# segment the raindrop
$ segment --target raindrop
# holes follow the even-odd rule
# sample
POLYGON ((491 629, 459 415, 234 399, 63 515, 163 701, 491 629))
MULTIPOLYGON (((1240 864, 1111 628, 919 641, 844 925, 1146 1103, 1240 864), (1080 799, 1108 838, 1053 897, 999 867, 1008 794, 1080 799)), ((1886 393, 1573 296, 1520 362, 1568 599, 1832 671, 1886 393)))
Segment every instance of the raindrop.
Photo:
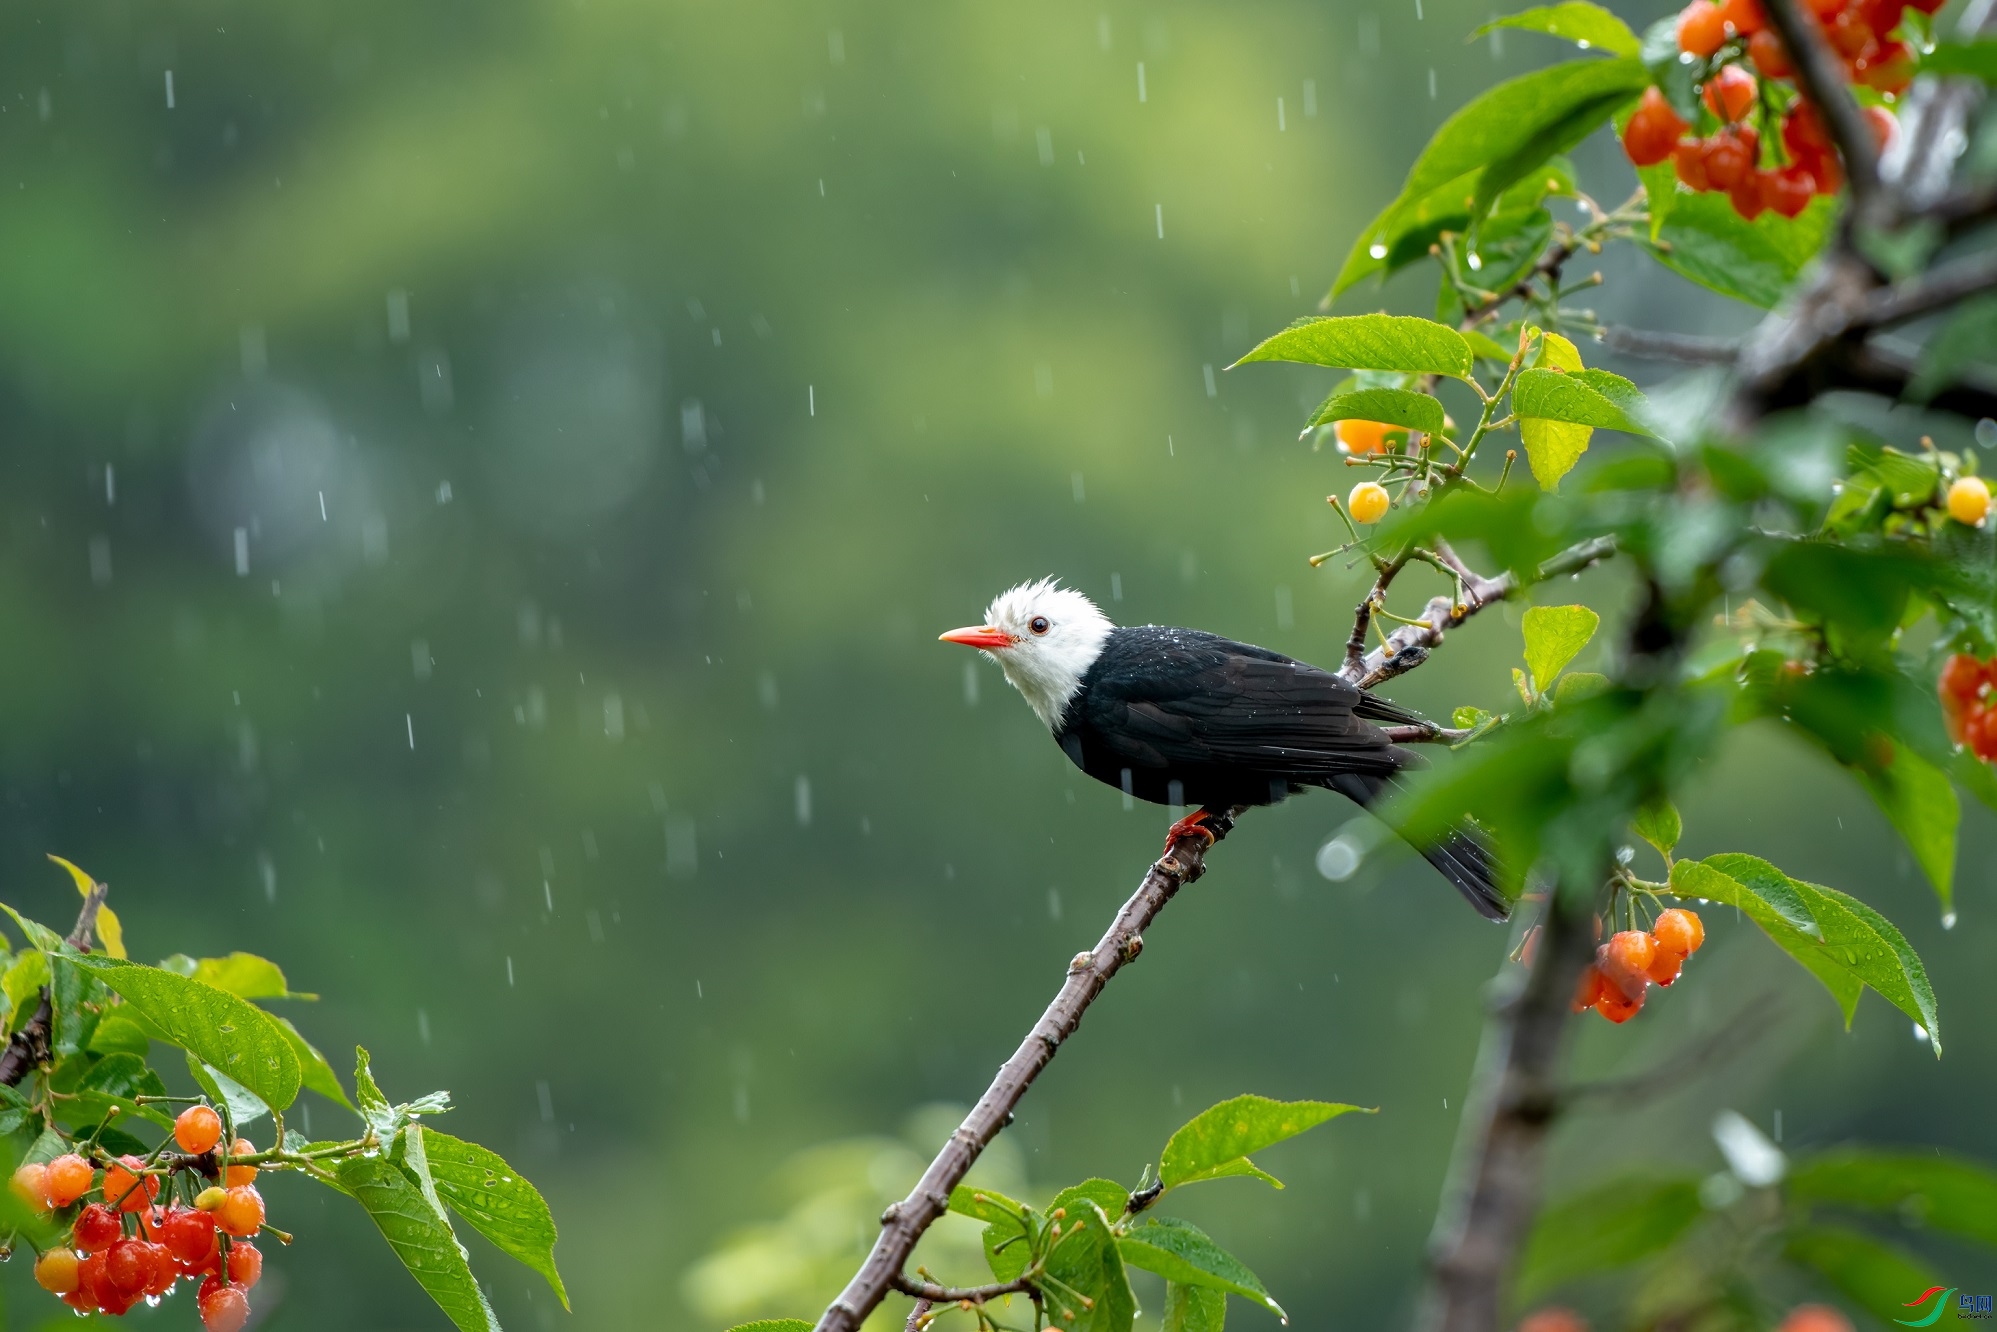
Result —
POLYGON ((170 110, 175 109, 175 96, 174 73, 171 69, 164 70, 165 107, 170 110))
POLYGON ((405 719, 408 747, 412 752, 415 748, 413 732, 413 715, 405 712, 405 719))
POLYGON ((1316 86, 1314 80, 1305 80, 1303 84, 1303 105, 1306 118, 1315 118, 1317 111, 1316 86))
POLYGON ((1122 600, 1123 594, 1120 573, 1112 572, 1111 577, 1112 600, 1118 602, 1122 600))
POLYGON ((550 1085, 547 1079, 538 1079, 535 1084, 538 1103, 541 1116, 543 1122, 553 1122, 555 1116, 550 1085))
POLYGON ((1277 112, 1277 124, 1279 132, 1286 132, 1286 119, 1284 98, 1279 96, 1276 100, 1277 112))
POLYGON ((512 957, 509 954, 505 959, 508 986, 512 989, 515 985, 515 975, 514 962, 512 957))
POLYGON ((966 659, 962 664, 963 697, 967 707, 976 707, 979 702, 979 676, 974 659, 966 659))
POLYGON ((1438 95, 1437 71, 1432 66, 1428 72, 1429 98, 1434 101, 1438 95))
POLYGON ((549 880, 544 879, 544 901, 545 907, 548 913, 552 914, 553 910, 552 893, 552 886, 549 880))
POLYGON ((1051 886, 1048 890, 1048 914, 1051 921, 1058 923, 1062 918, 1062 904, 1061 897, 1058 887, 1051 886))
POLYGON ((405 289, 395 288, 386 293, 386 314, 388 335, 391 343, 399 344, 408 341, 411 332, 409 294, 405 289))
POLYGON ((1100 48, 1105 51, 1111 50, 1112 38, 1111 17, 1106 14, 1100 14, 1098 18, 1097 33, 1100 48))
POLYGON ((829 31, 828 36, 828 51, 830 62, 834 65, 842 65, 845 60, 845 49, 842 31, 836 28, 829 31))
POLYGON ((1144 62, 1139 61, 1137 65, 1137 81, 1138 99, 1141 104, 1147 102, 1146 75, 1144 62))
POLYGON ((1916 1022, 1912 1024, 1912 1030, 1914 1038, 1918 1041, 1925 1042, 1929 1040, 1929 1034, 1926 1028, 1921 1024, 1916 1022))
POLYGON ((1217 384, 1213 364, 1203 364, 1202 368, 1204 384, 1206 395, 1209 399, 1217 397, 1217 384))
POLYGON ((116 500, 115 469, 112 464, 107 463, 105 467, 105 501, 107 506, 115 506, 116 500))
POLYGON ((1369 257, 1377 260, 1386 258, 1388 251, 1387 246, 1382 242, 1375 242, 1368 250, 1369 257))
POLYGON ((1326 842, 1319 850, 1315 859, 1316 868, 1322 877, 1333 882, 1345 882, 1360 868, 1364 859, 1364 849, 1356 839, 1341 835, 1326 842))
POLYGON ((1085 489, 1083 473, 1078 471, 1071 474, 1071 487, 1074 501, 1079 504, 1085 502, 1085 489))
POLYGON ((1039 162, 1044 167, 1051 167, 1054 163, 1054 154, 1050 128, 1046 126, 1038 126, 1035 132, 1039 162))
MULTIPOLYGON (((815 417, 815 385, 807 385, 808 397, 808 415, 815 417)), ((821 183, 821 193, 822 191, 822 181, 821 183)))
POLYGON ((1957 915, 1955 911, 1951 910, 1944 914, 1941 920, 1942 927, 1946 930, 1952 930, 1955 926, 1957 922, 1957 915))
POLYGON ((431 1031, 427 1011, 418 1007, 416 1014, 419 1039, 423 1045, 428 1046, 431 1042, 431 1031))
POLYGON ((274 903, 277 889, 277 878, 274 862, 268 852, 260 850, 258 854, 258 870, 267 901, 274 903))
POLYGON ((800 828, 808 828, 811 824, 813 815, 812 788, 808 775, 801 774, 796 777, 794 784, 794 811, 797 824, 800 828))
POLYGON ((605 937, 601 917, 597 909, 591 908, 586 911, 586 926, 591 942, 599 945, 605 942, 605 937))
POLYGON ((112 579, 112 567, 110 543, 107 536, 99 534, 91 537, 88 544, 88 556, 91 580, 94 585, 102 587, 109 584, 112 579))
POLYGON ((1120 781, 1122 793, 1122 806, 1125 811, 1131 811, 1134 807, 1133 790, 1133 774, 1131 769, 1126 767, 1120 770, 1120 781))
POLYGON ((249 575, 249 558, 248 529, 239 525, 233 529, 233 539, 236 574, 240 577, 249 575))

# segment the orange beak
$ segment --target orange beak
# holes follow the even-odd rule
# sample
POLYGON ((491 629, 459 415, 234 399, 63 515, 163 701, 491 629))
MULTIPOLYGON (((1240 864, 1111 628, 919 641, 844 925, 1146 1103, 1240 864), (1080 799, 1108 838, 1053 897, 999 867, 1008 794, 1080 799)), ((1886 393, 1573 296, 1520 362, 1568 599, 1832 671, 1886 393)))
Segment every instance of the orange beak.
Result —
POLYGON ((949 642, 986 650, 1003 648, 1012 646, 1015 640, 1009 633, 991 626, 979 626, 955 629, 939 636, 939 641, 949 642))

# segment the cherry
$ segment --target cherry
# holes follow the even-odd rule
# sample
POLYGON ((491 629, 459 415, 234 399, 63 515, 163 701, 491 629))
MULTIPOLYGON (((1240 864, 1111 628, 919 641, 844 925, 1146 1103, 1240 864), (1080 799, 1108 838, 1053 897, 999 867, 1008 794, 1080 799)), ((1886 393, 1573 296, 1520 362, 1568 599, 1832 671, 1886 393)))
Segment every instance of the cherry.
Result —
POLYGON ((46 1182, 47 1167, 41 1163, 29 1163, 21 1166, 14 1172, 10 1182, 10 1188, 22 1201, 37 1210, 49 1210, 46 1182))
POLYGON ((67 1206, 88 1191, 94 1182, 95 1172, 89 1163, 80 1155, 69 1153, 57 1157, 47 1163, 44 1179, 44 1186, 49 1203, 56 1208, 67 1206))
POLYGON ((1722 16, 1730 30, 1740 36, 1750 36, 1765 29, 1766 18, 1758 0, 1722 0, 1722 16))
POLYGON ((1809 172, 1801 166, 1791 166, 1759 175, 1759 184, 1763 200, 1769 208, 1785 218, 1794 218, 1806 208, 1816 191, 1816 182, 1809 172))
POLYGON ((198 1305, 204 1328, 209 1332, 239 1332, 247 1321, 250 1310, 246 1294, 239 1288, 227 1285, 199 1297, 198 1305))
POLYGON ((162 1244, 155 1243, 146 1245, 151 1265, 151 1276, 145 1292, 148 1297, 157 1297, 169 1292, 180 1275, 179 1268, 172 1255, 162 1244))
POLYGON ((139 1240, 125 1239, 113 1244, 105 1253, 105 1279, 110 1288, 122 1295, 142 1295, 152 1278, 152 1260, 148 1245, 139 1240))
POLYGON ((1526 1316, 1518 1325, 1517 1332, 1590 1332, 1590 1324, 1576 1312, 1564 1307, 1555 1306, 1537 1310, 1526 1316))
POLYGON ((1744 137, 1731 132, 1722 132, 1706 140, 1703 152, 1703 169, 1709 188, 1730 191, 1752 172, 1753 156, 1744 137))
POLYGON ((1766 173, 1750 171, 1729 191, 1729 197, 1736 212, 1745 220, 1752 221, 1768 208, 1763 180, 1766 173))
POLYGON ((174 1127, 174 1138, 184 1152, 196 1155, 207 1152, 220 1141, 223 1126, 219 1115, 208 1105, 195 1105, 187 1108, 177 1117, 174 1127))
POLYGON ((1857 0, 1856 8, 1868 27, 1883 41, 1899 26, 1906 7, 1906 0, 1857 0))
POLYGON ((107 1289, 104 1275, 105 1255, 100 1252, 86 1256, 79 1264, 77 1287, 69 1299, 73 1306, 85 1311, 95 1310, 104 1306, 105 1296, 111 1293, 107 1289))
MULTIPOLYGON (((1370 524, 1378 522, 1387 512, 1390 506, 1390 499, 1386 489, 1374 481, 1364 481, 1354 486, 1348 496, 1347 507, 1353 518, 1361 523, 1370 524)), ((233 1167, 230 1172, 232 1177, 236 1173, 233 1167)))
POLYGON ((155 1176, 141 1174, 145 1167, 143 1159, 134 1155, 125 1155, 115 1164, 106 1169, 103 1182, 103 1193, 107 1203, 126 1213, 137 1212, 149 1206, 159 1192, 159 1179, 155 1176))
POLYGON ((1754 77, 1739 65, 1730 64, 1722 68, 1704 87, 1703 100, 1712 113, 1727 122, 1737 122, 1744 118, 1753 107, 1758 93, 1758 85, 1754 77))
POLYGON ((1572 1004, 1572 1011, 1579 1013, 1595 1006, 1605 993, 1613 989, 1597 964, 1590 963, 1581 975, 1572 1004))
POLYGON ((1770 78, 1785 78, 1793 73, 1793 67, 1779 37, 1773 30, 1765 29, 1755 33, 1748 39, 1747 52, 1750 59, 1763 76, 1770 78))
POLYGON ((1952 700, 1959 703, 1979 698, 1990 679, 1989 665, 1968 654, 1958 653, 1950 656, 1944 665, 1938 680, 1939 691, 1945 704, 1952 700))
POLYGON ((1777 1332, 1854 1332, 1853 1325, 1841 1312, 1828 1306, 1812 1304, 1795 1307, 1784 1319, 1777 1332))
POLYGON ((1693 954, 1702 946, 1704 938, 1703 923, 1695 911, 1673 907, 1661 913, 1653 926, 1652 937, 1659 948, 1683 957, 1693 954))
POLYGON ((1877 38, 1857 11, 1845 9, 1839 11, 1824 29, 1824 33, 1831 46, 1848 61, 1861 59, 1877 46, 1877 38))
MULTIPOLYGON (((231 1164, 227 1169, 224 1183, 231 1187, 251 1184, 257 1176, 258 1168, 254 1165, 239 1165, 231 1164)), ((257 1150, 253 1143, 243 1138, 237 1138, 231 1143, 230 1156, 235 1157, 255 1154, 257 1150)))
POLYGON ((86 1253, 96 1253, 104 1250, 121 1237, 122 1227, 117 1214, 103 1204, 94 1202, 85 1206, 73 1225, 72 1236, 76 1247, 86 1253))
POLYGON ((1678 42, 1681 50, 1698 57, 1710 57, 1726 40, 1726 23, 1720 6, 1707 0, 1693 0, 1679 15, 1677 27, 1678 42))
POLYGON ((1635 1015, 1643 1007, 1644 995, 1641 991, 1633 998, 1628 997, 1613 984, 1608 984, 1595 1006, 1597 1012, 1613 1023, 1620 1025, 1635 1015))
POLYGON ((1646 88, 1636 110, 1624 128, 1625 151, 1634 165, 1641 166, 1657 165, 1667 159, 1686 129, 1685 123, 1677 114, 1661 91, 1653 85, 1646 88))
POLYGON ((76 1290, 78 1285, 80 1260, 74 1251, 64 1246, 45 1251, 35 1263, 34 1274, 37 1283, 46 1290, 59 1295, 67 1294, 76 1290))
POLYGON ((215 1212, 215 1219, 219 1229, 233 1237, 253 1237, 264 1224, 266 1213, 264 1202, 254 1185, 238 1185, 228 1189, 220 1206, 215 1212))
POLYGON ((1645 974, 1651 983, 1664 987, 1672 985, 1680 974, 1685 960, 1684 955, 1659 947, 1645 974))
POLYGON ((1978 527, 1990 510, 1991 498, 1989 487, 1981 478, 1974 476, 1962 476, 1952 483, 1947 493, 1947 508, 1952 519, 1965 525, 1978 527))
POLYGON ((1389 444, 1389 434, 1404 428, 1380 422, 1350 419, 1339 421, 1334 429, 1336 437, 1347 453, 1356 456, 1385 452, 1389 444))
POLYGON ((1688 138, 1682 140, 1674 147, 1673 154, 1674 165, 1678 179, 1693 191, 1705 191, 1712 188, 1707 178, 1704 157, 1704 145, 1700 140, 1688 138))
POLYGON ((1647 932, 1631 930, 1615 933, 1602 948, 1599 964, 1605 975, 1626 997, 1633 997, 1639 1004, 1647 979, 1646 974, 1657 952, 1657 940, 1647 932))
POLYGON ((227 1264, 230 1281, 246 1289, 254 1287, 260 1279, 263 1266, 263 1258, 261 1253, 252 1243, 241 1242, 231 1245, 227 1264))
POLYGON ((203 1268, 211 1263, 218 1249, 216 1218, 209 1212, 177 1208, 170 1211, 162 1228, 162 1240, 173 1257, 191 1269, 203 1268))
POLYGON ((1855 70, 1860 82, 1880 92, 1897 95, 1911 85, 1915 69, 1910 49, 1903 43, 1890 41, 1882 43, 1877 52, 1860 63, 1855 70))

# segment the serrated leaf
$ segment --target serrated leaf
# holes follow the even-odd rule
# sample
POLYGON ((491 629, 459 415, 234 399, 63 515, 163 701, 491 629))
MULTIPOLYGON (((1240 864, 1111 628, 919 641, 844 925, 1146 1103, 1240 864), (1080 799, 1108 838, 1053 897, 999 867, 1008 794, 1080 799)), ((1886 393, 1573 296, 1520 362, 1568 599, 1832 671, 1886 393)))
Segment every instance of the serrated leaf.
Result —
POLYGON ((354 1108, 332 1067, 322 1052, 305 1040, 291 1021, 279 1015, 269 1014, 270 1019, 291 1045, 301 1068, 301 1082, 304 1087, 350 1109, 354 1108))
POLYGON ((318 996, 290 991, 284 974, 277 964, 259 956, 239 951, 222 958, 203 958, 195 962, 192 977, 246 999, 290 999, 313 1000, 318 996))
POLYGON ((1560 150, 1547 132, 1593 104, 1605 120, 1618 101, 1635 98, 1649 78, 1640 60, 1620 56, 1609 60, 1584 59, 1544 68, 1497 85, 1452 115, 1437 131, 1412 168, 1398 196, 1359 236, 1332 288, 1333 296, 1387 267, 1388 251, 1419 210, 1477 193, 1478 178, 1496 163, 1508 171, 1531 171, 1529 145, 1544 144, 1549 155, 1560 150))
MULTIPOLYGON (((140 1056, 129 1053, 117 1053, 103 1057, 93 1064, 73 1089, 73 1094, 106 1102, 117 1102, 123 1114, 141 1116, 164 1127, 171 1127, 173 1119, 155 1106, 138 1104, 138 1096, 163 1097, 169 1093, 158 1075, 140 1056)), ((96 1110, 100 1118, 104 1107, 100 1105, 96 1110)))
POLYGON ((1518 1300, 1528 1303, 1570 1280, 1627 1266, 1671 1246, 1703 1213, 1696 1178, 1650 1179, 1619 1179, 1544 1209, 1535 1222, 1516 1279, 1518 1300))
POLYGON ((1052 1281, 1037 1283, 1048 1310, 1050 1325, 1086 1332, 1129 1332, 1137 1308, 1106 1213, 1082 1185, 1059 1194, 1050 1206, 1048 1216, 1060 1209, 1067 1214, 1061 1219, 1062 1233, 1049 1250, 1043 1271, 1052 1281))
POLYGON ((1815 1155, 1793 1165, 1784 1185, 1790 1199, 1877 1211, 1931 1231, 1944 1232, 1997 1247, 1997 1173, 1978 1162, 1926 1153, 1895 1152, 1864 1148, 1842 1148, 1815 1155))
POLYGON ((290 1044, 267 1015, 248 1002, 215 987, 150 966, 89 955, 68 959, 68 963, 91 973, 140 1012, 161 1032, 162 1038, 231 1076, 276 1110, 286 1108, 296 1099, 302 1074, 290 1044))
POLYGON ((1163 1332, 1223 1332, 1225 1321, 1226 1293, 1213 1287, 1167 1282, 1163 1318, 1163 1332))
POLYGON ((1609 11, 1585 0, 1566 0, 1557 4, 1536 7, 1486 23, 1471 33, 1470 41, 1501 28, 1534 31, 1575 43, 1584 49, 1600 49, 1617 56, 1637 56, 1641 49, 1641 41, 1625 22, 1609 11))
POLYGON ((1203 1285, 1249 1298, 1287 1322, 1287 1315, 1252 1272, 1198 1228, 1175 1218, 1158 1217, 1148 1220, 1122 1236, 1118 1242, 1125 1264, 1150 1271, 1174 1283, 1203 1285))
POLYGON ((1294 362, 1338 368, 1436 374, 1466 379, 1473 361, 1468 345, 1457 331, 1434 321, 1411 316, 1368 315, 1305 318, 1259 344, 1234 364, 1270 361, 1294 362))
POLYGON ((46 953, 57 953, 66 949, 63 937, 47 927, 27 919, 12 907, 0 902, 0 911, 4 911, 22 932, 29 945, 46 953))
MULTIPOLYGON (((95 924, 95 932, 110 957, 124 960, 127 956, 123 938, 121 921, 106 903, 100 903, 95 924)), ((93 877, 72 862, 50 853, 47 858, 65 869, 70 875, 80 894, 87 899, 95 884, 93 877)))
POLYGON ((502 1158, 484 1147, 417 1125, 405 1137, 421 1141, 435 1189, 445 1204, 497 1247, 543 1276, 567 1309, 569 1303, 552 1253, 558 1232, 550 1210, 538 1191, 502 1158))
POLYGON ((1306 424, 1306 430, 1343 420, 1363 420, 1401 426, 1420 433, 1434 435, 1443 432, 1445 414, 1441 403, 1431 395, 1407 390, 1377 388, 1334 394, 1324 401, 1306 424))
POLYGON ((1672 892, 1737 906, 1832 991, 1850 1026, 1861 990, 1869 986, 1924 1028, 1938 1057, 1941 1049, 1934 993, 1922 963, 1895 926, 1866 904, 1836 890, 1790 878, 1765 860, 1739 853, 1725 853, 1700 862, 1680 861, 1672 868, 1672 892))
POLYGON ((1641 407, 1641 396, 1630 382, 1605 371, 1572 372, 1549 368, 1535 368, 1521 371, 1513 387, 1512 409, 1522 419, 1552 420, 1646 436, 1651 433, 1635 414, 1641 407))
POLYGON ((336 1176, 342 1189, 359 1201, 405 1267, 462 1332, 499 1332, 499 1324, 470 1269, 467 1257, 446 1220, 406 1169, 383 1158, 362 1156, 341 1161, 336 1176))
POLYGON ((237 1081, 207 1065, 189 1053, 186 1057, 190 1073, 212 1104, 226 1119, 231 1134, 269 1113, 269 1106, 255 1093, 237 1081))
POLYGON ((1708 288, 1764 309, 1774 308, 1807 262, 1821 249, 1835 216, 1836 206, 1826 197, 1817 198, 1795 219, 1784 219, 1770 210, 1751 224, 1738 216, 1725 193, 1658 192, 1668 199, 1668 208, 1654 224, 1654 254, 1661 264, 1708 288))
POLYGON ((1891 823, 1896 828, 1935 889, 1943 914, 1952 911, 1952 886, 1961 806, 1947 774, 1897 740, 1891 742, 1891 760, 1882 766, 1858 768, 1859 779, 1891 823))
POLYGON ((1217 1104, 1186 1123, 1169 1140, 1160 1158, 1159 1179, 1169 1189, 1193 1182, 1244 1175, 1262 1179, 1280 1189, 1281 1183, 1248 1160, 1249 1154, 1297 1135, 1331 1119, 1350 1112, 1374 1113, 1354 1105, 1304 1100, 1289 1103, 1247 1093, 1217 1104))
POLYGON ((59 1059, 75 1055, 85 1048, 93 1036, 109 997, 102 984, 73 962, 74 954, 50 957, 51 977, 50 992, 54 1020, 50 1043, 52 1050, 59 1059))
POLYGON ((1644 840, 1655 848, 1668 861, 1682 834, 1682 818, 1675 805, 1667 799, 1657 799, 1640 807, 1632 823, 1633 830, 1644 840))
POLYGON ((1923 1259, 1858 1232, 1838 1226, 1798 1226, 1789 1232, 1782 1256, 1815 1271, 1862 1308, 1874 1309, 1902 1307, 1909 1295, 1944 1284, 1923 1259))
POLYGON ((1557 676, 1591 641, 1600 624, 1600 614, 1585 606, 1572 605, 1559 607, 1530 606, 1522 615, 1524 653, 1534 689, 1542 694, 1552 686, 1557 676))

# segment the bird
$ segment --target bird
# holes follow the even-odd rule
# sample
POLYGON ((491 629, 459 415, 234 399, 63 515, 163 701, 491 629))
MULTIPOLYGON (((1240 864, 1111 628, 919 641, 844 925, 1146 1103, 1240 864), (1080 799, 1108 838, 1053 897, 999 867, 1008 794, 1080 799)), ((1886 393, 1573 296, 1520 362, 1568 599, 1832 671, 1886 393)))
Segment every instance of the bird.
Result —
MULTIPOLYGON (((1331 789, 1365 807, 1379 802, 1425 761, 1375 724, 1423 725, 1421 717, 1330 672, 1276 652, 1192 628, 1115 625, 1088 596, 1049 577, 1015 586, 990 601, 982 624, 943 632, 939 640, 970 647, 996 662, 1072 762, 1093 778, 1153 804, 1203 807, 1171 825, 1167 851, 1182 837, 1214 835, 1204 825, 1219 808, 1268 805, 1313 788, 1331 789)), ((1417 848, 1481 915, 1496 922, 1508 919, 1512 902, 1498 885, 1489 839, 1467 818, 1439 838, 1417 848)))

